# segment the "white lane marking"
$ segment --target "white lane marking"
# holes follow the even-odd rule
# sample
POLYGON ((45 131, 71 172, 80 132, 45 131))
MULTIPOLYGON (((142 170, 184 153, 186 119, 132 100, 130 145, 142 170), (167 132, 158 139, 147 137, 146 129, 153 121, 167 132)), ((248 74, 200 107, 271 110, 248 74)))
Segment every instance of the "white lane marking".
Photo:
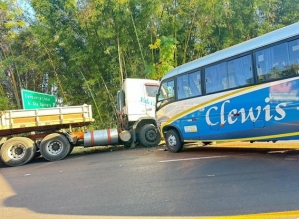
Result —
POLYGON ((168 160, 158 161, 162 163, 171 162, 185 161, 194 160, 209 159, 219 158, 228 157, 226 156, 212 156, 208 157, 204 157, 192 158, 180 159, 172 160, 168 160))

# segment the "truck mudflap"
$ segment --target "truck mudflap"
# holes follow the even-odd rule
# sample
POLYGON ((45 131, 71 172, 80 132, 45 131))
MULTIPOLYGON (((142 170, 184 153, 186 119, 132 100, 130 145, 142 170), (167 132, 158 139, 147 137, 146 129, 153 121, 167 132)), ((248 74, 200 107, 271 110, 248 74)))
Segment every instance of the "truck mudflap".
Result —
POLYGON ((107 129, 105 130, 98 130, 86 132, 84 134, 84 147, 101 146, 113 145, 118 144, 119 140, 118 132, 117 129, 107 129))

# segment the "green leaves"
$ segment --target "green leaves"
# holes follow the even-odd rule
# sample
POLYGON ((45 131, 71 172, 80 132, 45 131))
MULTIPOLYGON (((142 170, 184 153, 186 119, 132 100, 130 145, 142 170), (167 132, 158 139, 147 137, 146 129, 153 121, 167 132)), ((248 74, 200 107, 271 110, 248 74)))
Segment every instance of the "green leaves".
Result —
POLYGON ((154 53, 156 50, 159 58, 158 60, 159 60, 157 64, 153 64, 153 68, 148 68, 147 70, 153 79, 158 79, 160 78, 169 71, 174 68, 175 64, 174 59, 176 50, 176 46, 178 42, 175 38, 162 36, 160 40, 159 37, 154 44, 150 44, 149 47, 154 53))

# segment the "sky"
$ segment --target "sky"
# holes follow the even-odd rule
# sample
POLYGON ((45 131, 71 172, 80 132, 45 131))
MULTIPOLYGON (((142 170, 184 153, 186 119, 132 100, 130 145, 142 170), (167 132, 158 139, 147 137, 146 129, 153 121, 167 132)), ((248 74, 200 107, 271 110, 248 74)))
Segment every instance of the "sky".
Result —
POLYGON ((31 17, 32 15, 32 19, 34 17, 35 13, 28 0, 17 0, 17 2, 18 4, 25 13, 29 13, 27 14, 31 17))

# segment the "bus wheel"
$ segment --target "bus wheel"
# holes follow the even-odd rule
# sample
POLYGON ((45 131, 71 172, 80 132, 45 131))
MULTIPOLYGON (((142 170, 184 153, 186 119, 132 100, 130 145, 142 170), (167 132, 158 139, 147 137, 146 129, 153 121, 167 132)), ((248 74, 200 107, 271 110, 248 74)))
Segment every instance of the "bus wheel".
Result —
POLYGON ((40 150, 41 154, 46 160, 51 161, 55 161, 60 160, 66 157, 71 150, 70 146, 71 147, 70 143, 66 137, 62 134, 57 133, 53 133, 48 135, 41 141, 40 146, 40 150))
POLYGON ((183 142, 181 140, 177 131, 173 129, 172 129, 166 132, 166 142, 167 150, 171 152, 176 153, 182 151, 183 147, 183 142))
POLYGON ((161 136, 159 132, 156 127, 152 124, 146 124, 141 128, 139 133, 139 137, 141 144, 147 147, 150 147, 157 146, 161 140, 161 136))
POLYGON ((23 165, 30 161, 33 158, 36 151, 36 147, 34 142, 31 139, 23 137, 13 137, 5 142, 2 146, 1 149, 1 158, 4 163, 9 166, 18 166, 23 165))

